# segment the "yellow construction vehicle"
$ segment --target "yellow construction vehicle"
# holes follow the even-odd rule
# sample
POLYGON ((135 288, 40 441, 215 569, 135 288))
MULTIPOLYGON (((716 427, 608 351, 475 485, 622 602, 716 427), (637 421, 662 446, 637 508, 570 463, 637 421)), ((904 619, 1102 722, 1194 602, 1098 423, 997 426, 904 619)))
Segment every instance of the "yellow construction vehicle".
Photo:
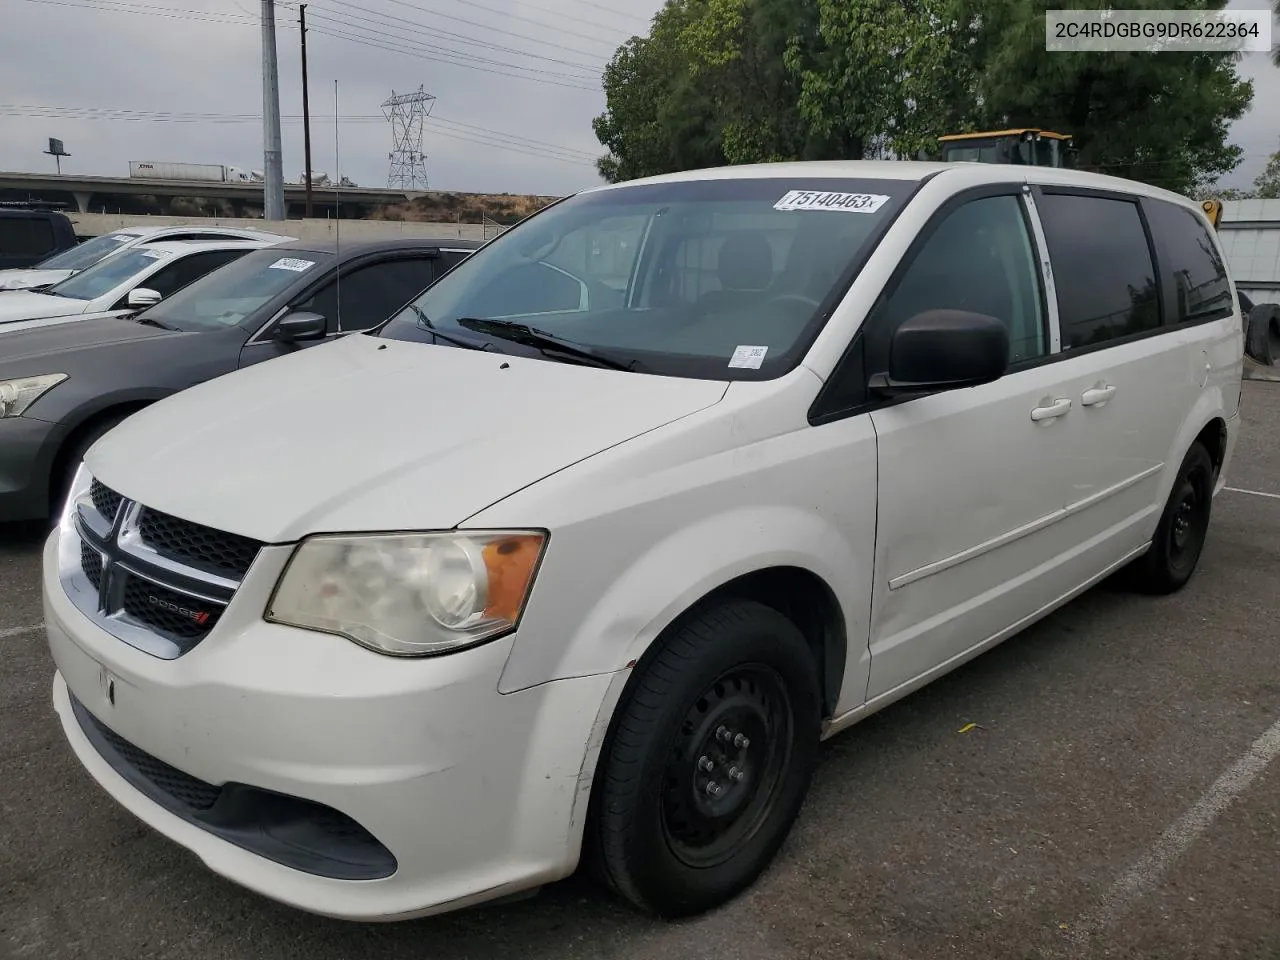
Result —
POLYGON ((1074 167, 1074 143, 1071 135, 1034 128, 1014 129, 944 135, 938 138, 942 146, 942 161, 947 162, 972 162, 1005 163, 1066 168, 1074 167))

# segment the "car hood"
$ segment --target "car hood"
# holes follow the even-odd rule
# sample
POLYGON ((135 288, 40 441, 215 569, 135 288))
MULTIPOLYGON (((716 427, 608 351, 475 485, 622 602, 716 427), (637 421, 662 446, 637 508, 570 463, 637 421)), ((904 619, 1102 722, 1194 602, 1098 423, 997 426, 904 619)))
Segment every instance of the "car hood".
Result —
MULTIPOLYGON (((24 320, 84 313, 89 304, 85 301, 26 291, 7 291, 0 295, 0 324, 24 320)), ((4 329, 0 325, 0 333, 4 329)))
POLYGON ((0 270, 0 292, 28 289, 49 286, 69 277, 77 271, 66 269, 48 270, 34 269, 0 270))
POLYGON ((92 448, 85 460, 91 473, 116 491, 169 514, 267 542, 288 542, 315 532, 451 528, 496 501, 596 453, 719 402, 727 383, 643 375, 451 347, 410 343, 358 335, 253 366, 183 391, 135 414, 92 448))
MULTIPOLYGON (((109 346, 118 343, 179 336, 177 332, 138 323, 132 320, 107 316, 89 318, 73 324, 54 324, 8 331, 0 326, 0 379, 10 376, 34 375, 36 368, 20 370, 33 362, 63 358, 70 353, 109 346)), ((41 367, 38 372, 52 372, 41 367)))

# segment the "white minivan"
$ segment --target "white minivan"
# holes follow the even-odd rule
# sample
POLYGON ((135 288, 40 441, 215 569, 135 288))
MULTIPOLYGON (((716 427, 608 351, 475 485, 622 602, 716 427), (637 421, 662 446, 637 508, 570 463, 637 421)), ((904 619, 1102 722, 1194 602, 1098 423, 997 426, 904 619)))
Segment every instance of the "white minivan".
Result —
POLYGON ((1243 323, 1218 239, 1194 201, 1143 184, 1080 172, 983 164, 830 161, 694 171, 589 190, 550 206, 481 248, 371 334, 353 335, 218 378, 145 408, 90 448, 43 561, 55 709, 79 761, 112 797, 223 875, 264 895, 318 914, 368 921, 418 917, 518 893, 571 874, 586 855, 618 894, 664 917, 691 914, 724 902, 751 884, 782 844, 805 796, 820 742, 1009 637, 1116 571, 1144 591, 1175 591, 1192 577, 1239 430, 1243 323))

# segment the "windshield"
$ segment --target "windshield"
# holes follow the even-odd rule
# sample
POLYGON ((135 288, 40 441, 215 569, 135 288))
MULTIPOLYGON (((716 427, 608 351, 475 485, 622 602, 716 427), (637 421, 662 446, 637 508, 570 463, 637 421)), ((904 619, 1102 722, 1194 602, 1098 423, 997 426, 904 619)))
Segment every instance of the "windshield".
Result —
POLYGON ((163 302, 140 315, 139 319, 151 317, 163 321, 167 326, 185 330, 215 330, 239 324, 297 281, 304 274, 310 277, 330 267, 334 259, 331 254, 292 250, 284 251, 265 249, 252 252, 188 285, 163 302))
POLYGON ((729 179, 634 185, 582 194, 546 209, 497 238, 465 260, 381 328, 379 336, 430 343, 455 339, 504 351, 565 360, 566 356, 520 332, 522 346, 504 338, 494 323, 476 325, 475 319, 516 322, 644 372, 714 379, 761 379, 779 375, 795 364, 816 335, 825 314, 915 186, 913 181, 812 179, 729 179))
POLYGON ((82 300, 94 300, 173 255, 167 252, 138 247, 108 258, 89 268, 66 279, 44 291, 48 294, 82 300))
POLYGON ((119 249, 124 244, 138 239, 138 235, 126 233, 114 233, 94 238, 57 254, 37 265, 36 269, 65 270, 83 270, 99 262, 119 249))

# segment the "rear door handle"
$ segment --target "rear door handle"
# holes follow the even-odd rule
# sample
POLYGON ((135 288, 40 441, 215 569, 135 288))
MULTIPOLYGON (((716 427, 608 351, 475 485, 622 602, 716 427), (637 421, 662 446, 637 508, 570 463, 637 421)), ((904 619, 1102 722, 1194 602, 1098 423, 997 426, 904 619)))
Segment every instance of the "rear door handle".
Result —
POLYGON ((1066 414, 1070 409, 1072 402, 1069 398, 1060 398, 1049 404, 1035 407, 1031 412, 1031 420, 1036 421, 1051 420, 1066 414))
POLYGON ((1089 389, 1083 392, 1081 399, 1082 405, 1086 406, 1090 406, 1102 404, 1112 399, 1116 392, 1116 388, 1110 385, 1106 385, 1089 389))

